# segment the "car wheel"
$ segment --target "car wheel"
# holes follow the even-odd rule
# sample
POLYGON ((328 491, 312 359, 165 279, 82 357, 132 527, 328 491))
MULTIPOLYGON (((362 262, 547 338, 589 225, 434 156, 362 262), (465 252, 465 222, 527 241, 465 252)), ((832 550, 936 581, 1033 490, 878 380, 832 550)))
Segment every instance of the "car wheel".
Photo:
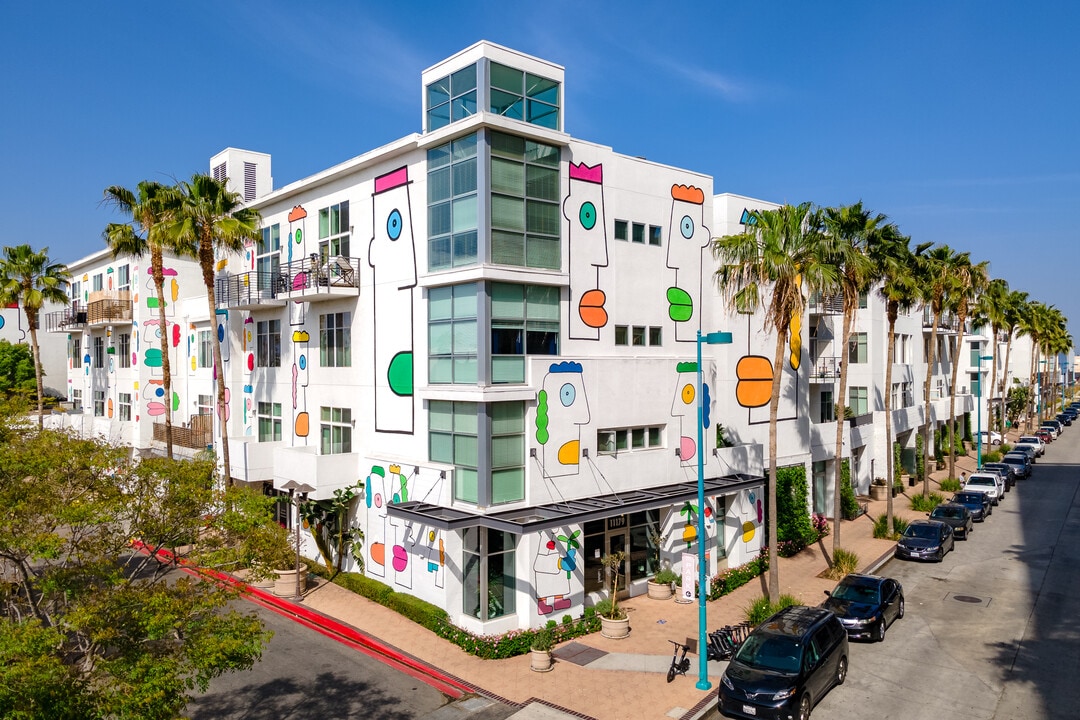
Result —
POLYGON ((898 611, 897 615, 897 619, 903 619, 905 612, 905 602, 902 596, 899 601, 898 611))
POLYGON ((884 618, 882 618, 875 631, 874 638, 876 642, 883 642, 885 638, 886 632, 886 622, 884 618))
POLYGON ((847 666, 848 662, 846 656, 842 656, 839 662, 836 677, 836 686, 842 685, 845 682, 847 673, 847 666))
POLYGON ((812 707, 811 699, 808 694, 804 694, 800 700, 799 705, 799 712, 798 716, 799 720, 809 720, 812 707))

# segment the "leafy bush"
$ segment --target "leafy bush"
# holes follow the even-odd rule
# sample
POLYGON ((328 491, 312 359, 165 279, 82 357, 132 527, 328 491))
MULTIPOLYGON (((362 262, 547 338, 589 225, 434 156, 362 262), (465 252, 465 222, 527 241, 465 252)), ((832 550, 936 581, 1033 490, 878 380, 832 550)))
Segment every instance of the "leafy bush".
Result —
POLYGON ((924 450, 924 442, 922 433, 918 433, 916 436, 916 446, 915 450, 916 458, 916 464, 915 473, 917 480, 922 481, 925 476, 925 466, 923 454, 924 450))
POLYGON ((958 492, 961 488, 961 484, 959 480, 955 478, 945 478, 940 483, 940 490, 948 492, 958 492))
POLYGON ((549 651, 555 646, 555 628, 547 626, 534 632, 530 645, 530 649, 540 651, 549 651))
POLYGON ((983 453, 982 458, 983 463, 994 462, 1000 462, 1002 457, 1002 452, 995 450, 990 450, 983 453))
POLYGON ((678 574, 668 567, 664 567, 657 571, 653 577, 651 582, 663 584, 670 584, 676 581, 678 577, 678 574))
POLYGON ((829 578, 838 580, 846 575, 857 571, 859 561, 856 553, 845 550, 841 548, 837 548, 832 559, 832 564, 825 574, 829 578))
POLYGON ((893 524, 894 530, 898 536, 903 535, 907 528, 910 523, 905 519, 894 515, 893 524))
POLYGON ((814 513, 812 517, 812 525, 817 536, 815 540, 819 540, 829 535, 831 531, 831 526, 828 519, 825 515, 818 513, 814 513))
POLYGON ((768 560, 764 548, 760 556, 745 564, 724 570, 720 572, 710 580, 709 594, 708 599, 715 600, 727 594, 744 585, 765 572, 768 568, 768 560))
POLYGON ((893 516, 893 530, 891 534, 887 530, 887 514, 883 513, 874 521, 873 530, 873 538, 880 538, 895 539, 901 535, 908 525, 907 521, 896 515, 893 516))
POLYGON ((1002 442, 998 447, 998 450, 1003 456, 1012 450, 1013 446, 1006 442, 1002 442))
POLYGON ((778 541, 791 543, 798 546, 797 552, 817 538, 810 518, 808 498, 808 489, 805 465, 793 466, 778 468, 776 475, 777 489, 777 535, 778 541))
POLYGON ((767 596, 761 596, 752 601, 750 605, 743 609, 747 621, 756 626, 760 624, 777 612, 787 607, 800 604, 798 599, 790 595, 780 595, 776 604, 772 604, 767 596))
POLYGON ((856 498, 855 492, 850 481, 850 466, 849 461, 845 459, 842 464, 841 475, 841 513, 843 518, 850 520, 860 515, 861 509, 856 498))
POLYGON ((943 495, 932 492, 925 496, 920 494, 914 495, 911 499, 911 510, 919 512, 929 512, 944 501, 943 495))
POLYGON ((605 617, 614 620, 624 619, 626 615, 624 610, 616 604, 609 598, 605 598, 594 604, 593 608, 597 615, 605 617))

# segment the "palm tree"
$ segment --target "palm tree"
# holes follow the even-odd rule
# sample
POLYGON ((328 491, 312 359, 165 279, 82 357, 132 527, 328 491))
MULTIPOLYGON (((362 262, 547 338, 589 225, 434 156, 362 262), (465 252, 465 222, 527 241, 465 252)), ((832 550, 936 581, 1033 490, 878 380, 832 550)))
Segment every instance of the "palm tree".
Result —
POLYGON ((139 259, 149 252, 151 275, 157 298, 163 386, 166 400, 164 417, 167 458, 173 458, 172 417, 172 394, 169 337, 165 307, 163 254, 168 244, 163 232, 166 222, 175 210, 177 195, 175 188, 151 181, 141 181, 135 191, 116 185, 105 188, 103 201, 132 219, 130 223, 110 223, 103 233, 103 238, 115 258, 125 254, 139 259))
MULTIPOLYGON (((822 214, 823 227, 834 249, 834 254, 830 261, 835 265, 842 297, 842 331, 840 353, 848 352, 852 328, 861 295, 868 290, 874 279, 875 267, 868 255, 868 245, 888 219, 883 215, 872 216, 860 202, 853 205, 825 209, 822 214)), ((844 427, 846 423, 845 413, 836 413, 836 436, 834 460, 834 511, 833 552, 840 548, 841 486, 841 470, 844 427)), ((850 362, 850 358, 840 364, 838 398, 842 404, 846 391, 847 375, 850 362)))
POLYGON ((884 387, 885 427, 887 454, 887 486, 891 489, 887 494, 887 516, 886 527, 890 532, 893 527, 893 494, 891 490, 895 482, 895 474, 891 415, 892 377, 895 349, 895 324, 900 312, 907 312, 916 304, 920 295, 914 272, 914 258, 909 246, 910 238, 900 234, 895 225, 889 224, 884 227, 876 242, 870 246, 870 256, 877 268, 875 272, 882 280, 879 292, 885 303, 888 326, 888 345, 885 361, 886 366, 884 387))
POLYGON ((43 427, 44 408, 43 371, 37 337, 40 310, 47 303, 66 304, 68 300, 67 288, 70 280, 70 274, 64 265, 52 262, 48 255, 48 247, 36 252, 27 244, 11 247, 4 247, 4 257, 0 261, 0 305, 5 306, 17 303, 22 307, 27 319, 27 324, 30 335, 36 382, 39 429, 43 427))
MULTIPOLYGON (((980 328, 989 325, 991 333, 990 343, 992 356, 991 381, 987 401, 992 408, 995 394, 999 390, 997 381, 998 339, 1004 328, 1006 308, 1009 296, 1008 284, 1003 278, 989 279, 983 292, 979 294, 973 309, 972 320, 973 328, 980 328)), ((993 415, 987 427, 993 428, 993 415)), ((1000 426, 999 431, 1004 439, 1004 431, 1000 426)), ((1003 417, 1003 413, 999 413, 999 418, 1003 417)))
MULTIPOLYGON (((988 281, 988 263, 984 261, 973 265, 967 252, 956 255, 956 261, 953 265, 952 277, 954 281, 949 296, 949 308, 955 312, 958 326, 955 337, 952 359, 950 402, 950 428, 949 477, 956 477, 955 468, 955 454, 951 448, 957 434, 956 425, 956 413, 955 409, 957 380, 959 365, 959 355, 969 313, 973 304, 985 288, 988 281)), ((979 376, 981 383, 981 370, 979 376)))
MULTIPOLYGON (((1009 291, 1003 304, 1003 316, 1002 329, 1008 332, 1003 369, 1003 376, 1007 373, 1010 366, 1011 347, 1014 337, 1023 318, 1023 313, 1027 303, 1028 293, 1021 291, 1009 291)), ((999 419, 999 431, 1004 438, 1004 404, 1006 400, 1005 385, 1005 377, 1002 378, 1001 394, 1003 411, 999 419)))
MULTIPOLYGON (((243 206, 239 194, 229 191, 225 183, 205 174, 197 174, 180 185, 181 196, 176 218, 170 225, 168 233, 179 248, 192 251, 197 256, 206 290, 211 322, 216 319, 215 268, 215 257, 218 252, 237 254, 243 251, 246 241, 254 242, 259 239, 260 216, 258 211, 243 206)), ((226 424, 225 375, 218 332, 212 332, 217 398, 216 405, 220 428, 224 479, 227 486, 232 484, 227 422, 226 424)))
POLYGON ((931 318, 931 337, 927 359, 927 369, 924 390, 925 415, 923 429, 923 496, 929 496, 929 452, 932 440, 931 387, 936 354, 938 329, 955 281, 951 271, 957 260, 957 254, 947 246, 936 246, 922 245, 916 250, 917 268, 924 306, 930 310, 931 318))
POLYGON ((827 236, 821 232, 819 219, 808 202, 797 206, 785 205, 777 209, 754 211, 744 233, 713 239, 712 252, 719 264, 715 279, 727 305, 738 312, 754 313, 764 304, 763 332, 774 332, 776 338, 770 408, 769 466, 767 479, 768 513, 769 595, 771 601, 776 602, 779 596, 778 564, 776 560, 777 540, 776 489, 777 455, 777 418, 785 349, 794 318, 800 327, 806 304, 803 285, 810 293, 835 288, 838 281, 835 267, 825 262, 832 254, 827 236))

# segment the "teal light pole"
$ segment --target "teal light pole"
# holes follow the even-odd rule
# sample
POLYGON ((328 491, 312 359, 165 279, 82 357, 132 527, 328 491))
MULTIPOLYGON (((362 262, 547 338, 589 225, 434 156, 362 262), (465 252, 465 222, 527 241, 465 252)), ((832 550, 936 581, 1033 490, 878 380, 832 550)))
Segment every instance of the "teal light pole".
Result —
POLYGON ((698 587, 699 615, 698 642, 699 678, 696 687, 700 690, 708 690, 712 687, 707 675, 707 649, 706 572, 705 529, 704 510, 705 506, 704 487, 703 431, 704 413, 702 401, 702 344, 731 344, 733 335, 729 332, 714 332, 703 335, 699 329, 696 336, 697 364, 697 496, 698 503, 697 522, 698 556, 698 587))
POLYGON ((982 375, 982 362, 985 360, 993 360, 993 355, 988 356, 979 356, 978 371, 978 382, 977 409, 977 422, 978 426, 977 435, 977 466, 976 471, 980 470, 982 465, 981 456, 982 434, 981 416, 982 400, 982 394, 981 390, 983 382, 982 375))

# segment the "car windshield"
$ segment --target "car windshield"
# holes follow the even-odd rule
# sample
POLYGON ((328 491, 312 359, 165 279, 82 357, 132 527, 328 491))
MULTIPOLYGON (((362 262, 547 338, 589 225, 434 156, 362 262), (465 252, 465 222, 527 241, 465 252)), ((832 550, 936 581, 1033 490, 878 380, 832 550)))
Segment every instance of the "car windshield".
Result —
POLYGON ((958 494, 953 497, 953 502, 964 504, 972 504, 981 505, 983 501, 984 497, 982 494, 968 493, 963 494, 958 494))
POLYGON ((861 603, 876 604, 879 602, 879 591, 876 586, 861 583, 847 582, 841 582, 832 593, 832 597, 841 600, 861 603))
POLYGON ((983 486, 995 486, 996 484, 995 480, 991 478, 987 477, 973 477, 968 480, 968 485, 983 486))
POLYGON ((1037 444, 1039 442, 1038 438, 1034 436, 1022 436, 1018 442, 1025 443, 1037 444))
POLYGON ((913 524, 908 526, 904 533, 904 537, 910 538, 929 539, 933 540, 937 538, 938 534, 937 528, 932 525, 924 524, 913 524))
POLYGON ((942 506, 934 509, 931 514, 931 517, 936 518, 962 518, 962 512, 960 508, 956 507, 948 507, 942 506))
POLYGON ((802 652, 802 646, 797 638, 763 633, 751 633, 736 654, 735 659, 741 663, 751 667, 789 674, 796 674, 799 670, 802 652))

